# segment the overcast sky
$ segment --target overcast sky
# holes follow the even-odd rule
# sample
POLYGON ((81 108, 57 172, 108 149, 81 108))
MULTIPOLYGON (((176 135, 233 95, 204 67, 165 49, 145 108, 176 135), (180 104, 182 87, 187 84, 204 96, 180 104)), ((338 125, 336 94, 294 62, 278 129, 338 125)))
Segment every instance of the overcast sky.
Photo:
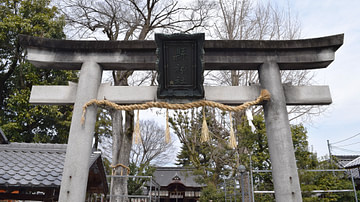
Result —
MULTIPOLYGON (((335 143, 359 134, 355 137, 337 144, 333 144, 332 153, 337 154, 353 155, 360 154, 360 66, 357 61, 360 60, 360 0, 272 0, 277 2, 280 6, 286 6, 289 2, 291 10, 297 13, 302 25, 302 38, 314 38, 345 33, 345 38, 343 46, 338 49, 335 55, 335 61, 329 65, 327 69, 316 70, 316 77, 317 85, 329 85, 333 101, 326 112, 320 116, 313 119, 312 123, 304 123, 308 131, 309 143, 313 150, 320 157, 328 155, 327 139, 330 143, 335 143)), ((161 123, 165 123, 164 119, 151 113, 147 115, 156 119, 161 123)))
MULTIPOLYGON (((297 12, 302 25, 302 38, 310 38, 326 36, 344 33, 345 37, 343 46, 335 53, 335 60, 327 69, 318 70, 316 79, 319 85, 329 85, 333 101, 326 113, 317 118, 310 124, 304 125, 308 128, 309 143, 318 154, 319 157, 328 154, 327 139, 330 143, 335 143, 356 135, 360 133, 360 67, 359 63, 360 53, 360 0, 289 0, 292 9, 297 12)), ((333 145, 332 150, 333 154, 347 154, 351 155, 360 154, 360 135, 348 140, 333 145)))

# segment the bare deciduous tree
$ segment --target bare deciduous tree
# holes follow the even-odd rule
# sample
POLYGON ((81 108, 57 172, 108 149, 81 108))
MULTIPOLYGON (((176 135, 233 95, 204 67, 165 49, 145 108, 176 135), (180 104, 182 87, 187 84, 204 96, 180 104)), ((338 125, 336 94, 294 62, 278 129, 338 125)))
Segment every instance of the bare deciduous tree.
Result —
MULTIPOLYGON (((287 10, 281 9, 272 3, 262 1, 240 0, 218 0, 218 6, 219 6, 217 18, 215 22, 213 35, 221 39, 234 40, 270 40, 293 39, 300 37, 301 30, 299 21, 293 15, 289 7, 287 10)), ((254 71, 233 70, 231 71, 225 71, 209 72, 208 83, 217 83, 221 85, 230 85, 234 86, 243 85, 249 85, 259 83, 258 72, 254 71)), ((281 71, 282 83, 290 83, 294 85, 308 85, 312 83, 314 75, 309 71, 301 70, 303 71, 281 71)), ((298 106, 294 107, 289 107, 289 116, 294 119, 300 117, 308 117, 314 113, 320 113, 322 108, 310 106, 298 106)), ((234 113, 234 117, 235 125, 240 125, 243 120, 244 113, 234 113)), ((239 146, 236 150, 236 154, 238 157, 249 152, 247 148, 239 146)), ((240 163, 237 157, 237 162, 231 166, 234 174, 240 163)), ((243 135, 235 128, 237 135, 238 142, 242 142, 243 135)), ((259 113, 263 109, 258 107, 253 107, 253 113, 259 113)))
MULTIPOLYGON (((217 17, 214 26, 215 28, 213 34, 216 38, 231 40, 271 40, 294 39, 299 38, 301 34, 301 26, 299 21, 288 6, 284 8, 280 8, 276 5, 270 2, 243 0, 218 0, 219 7, 217 17)), ((220 85, 247 85, 259 83, 257 71, 233 71, 216 71, 208 73, 207 82, 220 85)), ((314 72, 305 70, 299 70, 295 71, 281 71, 282 83, 284 83, 301 86, 302 85, 310 85, 314 83, 314 72)), ((303 120, 310 120, 315 115, 322 113, 327 108, 316 106, 293 106, 288 108, 290 121, 295 120, 299 118, 303 120)), ((254 107, 254 112, 259 110, 254 107)))
MULTIPOLYGON (((180 1, 174 0, 126 0, 122 1, 114 0, 103 0, 99 1, 91 0, 67 0, 59 3, 59 6, 66 17, 69 27, 73 29, 72 34, 81 38, 101 38, 105 33, 107 40, 117 40, 121 37, 124 41, 133 39, 144 40, 156 29, 160 29, 166 32, 180 31, 187 32, 195 30, 204 25, 209 15, 208 11, 213 5, 204 0, 197 0, 194 5, 190 6, 180 5, 180 1)), ((134 126, 134 116, 133 112, 126 112, 124 118, 121 111, 111 111, 112 120, 113 146, 112 164, 116 164, 121 163, 125 165, 129 165, 129 161, 132 142, 132 135, 134 126)), ((132 71, 113 71, 113 77, 114 85, 118 85, 125 86, 129 85, 129 78, 135 73, 132 71)), ((114 184, 112 193, 116 195, 127 195, 127 184, 126 179, 120 179, 114 184)), ((155 84, 155 74, 150 71, 151 84, 155 84)), ((124 198, 115 201, 125 201, 128 199, 124 198)))
POLYGON ((150 164, 150 161, 152 164, 159 165, 163 164, 174 154, 169 152, 169 150, 173 150, 173 141, 169 143, 165 143, 165 132, 164 128, 160 127, 156 121, 152 120, 146 120, 144 121, 140 121, 141 142, 133 145, 130 157, 130 162, 138 166, 145 164, 150 164))
MULTIPOLYGON (((99 1, 91 0, 66 0, 58 3, 66 18, 70 32, 75 38, 91 38, 113 40, 121 39, 126 40, 144 40, 150 37, 155 29, 166 33, 179 32, 189 32, 201 30, 208 33, 213 38, 236 40, 255 39, 294 39, 300 37, 300 25, 297 19, 293 17, 290 9, 282 10, 272 4, 259 1, 243 0, 218 0, 214 1, 198 0, 192 0, 193 5, 182 5, 180 1, 174 0, 103 0, 99 1)), ((111 111, 113 140, 112 159, 113 164, 121 163, 129 166, 130 153, 131 149, 134 118, 133 112, 123 113, 119 111, 111 111)), ((207 82, 225 85, 249 85, 249 83, 258 83, 257 71, 222 71, 220 72, 210 72, 207 82)), ((143 77, 134 77, 134 71, 112 71, 113 85, 141 85, 145 83, 152 85, 156 84, 156 72, 141 73, 143 77)), ((303 85, 311 83, 313 75, 306 71, 300 71, 293 73, 283 71, 282 76, 284 83, 291 81, 295 85, 303 85)), ((314 110, 314 107, 297 107, 290 110, 294 118, 314 110)), ((126 181, 118 181, 112 193, 118 195, 127 194, 126 181)))

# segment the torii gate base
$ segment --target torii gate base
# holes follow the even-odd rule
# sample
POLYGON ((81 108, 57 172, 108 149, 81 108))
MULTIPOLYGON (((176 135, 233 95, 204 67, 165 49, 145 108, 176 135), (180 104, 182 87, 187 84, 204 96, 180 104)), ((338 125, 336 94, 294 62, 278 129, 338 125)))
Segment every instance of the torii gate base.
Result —
MULTIPOLYGON (((60 202, 84 201, 86 193, 87 173, 96 118, 96 106, 87 109, 85 126, 80 125, 83 104, 94 98, 101 99, 105 96, 110 101, 123 104, 139 103, 156 100, 156 87, 125 87, 100 85, 102 70, 151 70, 155 69, 156 56, 155 52, 156 48, 154 41, 72 41, 54 40, 25 36, 21 36, 20 40, 23 47, 27 49, 29 61, 39 68, 50 68, 80 70, 79 85, 61 86, 34 86, 31 93, 30 102, 37 104, 75 104, 72 120, 59 198, 60 202)), ((300 186, 291 135, 286 105, 331 104, 331 98, 328 86, 315 86, 307 87, 283 86, 281 83, 280 70, 312 69, 327 67, 334 59, 335 52, 343 43, 343 35, 332 36, 314 39, 281 41, 205 41, 204 46, 205 51, 204 60, 204 70, 259 70, 260 85, 272 94, 271 100, 264 104, 265 119, 270 155, 272 166, 276 201, 284 202, 297 201, 302 201, 300 186)), ((261 88, 254 86, 239 86, 237 87, 205 87, 205 99, 230 104, 238 104, 255 99, 259 94, 261 88)))

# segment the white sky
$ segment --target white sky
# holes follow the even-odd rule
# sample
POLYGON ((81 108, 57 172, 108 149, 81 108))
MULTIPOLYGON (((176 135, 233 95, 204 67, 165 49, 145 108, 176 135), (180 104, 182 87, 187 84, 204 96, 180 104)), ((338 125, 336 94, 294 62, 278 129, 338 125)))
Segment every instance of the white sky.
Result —
MULTIPOLYGON (((318 85, 329 85, 333 101, 326 112, 320 116, 313 119, 312 123, 306 123, 305 126, 308 130, 309 144, 319 157, 328 155, 327 139, 332 143, 340 141, 360 133, 360 65, 356 59, 360 59, 360 0, 276 0, 279 5, 285 5, 289 2, 291 10, 297 13, 302 25, 302 38, 313 38, 345 33, 345 38, 343 46, 338 49, 335 56, 335 60, 327 69, 316 70, 317 74, 316 79, 318 85)), ((360 135, 346 141, 333 145, 343 149, 332 147, 332 154, 360 155, 360 135), (343 145, 353 144, 349 146, 343 146, 343 145)), ((166 122, 156 116, 159 122, 166 122)), ((155 118, 155 115, 143 114, 146 116, 151 116, 155 118)))
MULTIPOLYGON (((302 38, 314 38, 345 33, 344 45, 338 49, 335 55, 335 61, 329 65, 327 69, 316 70, 316 80, 318 85, 329 85, 333 101, 326 112, 320 116, 313 119, 312 123, 306 123, 305 126, 308 130, 309 144, 319 157, 328 155, 327 139, 332 143, 340 141, 360 133, 360 63, 356 60, 360 58, 360 0, 276 0, 279 5, 285 5, 289 3, 291 10, 297 13, 302 25, 302 38)), ((342 150, 334 147, 332 149, 332 154, 360 155, 360 135, 346 141, 332 145, 342 148, 342 150), (354 144, 349 146, 342 145, 354 144)))
MULTIPOLYGON (((309 142, 313 147, 314 151, 318 153, 318 157, 328 154, 327 139, 332 143, 337 142, 360 133, 360 65, 357 59, 360 59, 359 49, 360 51, 360 0, 289 0, 292 10, 297 11, 300 20, 302 24, 302 38, 312 38, 344 33, 345 37, 343 46, 335 53, 335 60, 327 69, 318 70, 316 79, 319 85, 329 85, 333 101, 326 113, 317 118, 310 124, 305 125, 308 130, 309 142)), ((335 154, 360 154, 360 135, 347 141, 333 145, 350 151, 341 150, 337 148, 333 147, 332 152, 335 154), (351 146, 341 146, 351 144, 351 146)), ((277 1, 282 2, 282 0, 277 1)))
MULTIPOLYGON (((332 96, 333 102, 325 113, 318 117, 313 119, 313 123, 306 123, 305 126, 308 131, 309 143, 313 150, 320 157, 328 154, 327 139, 332 143, 340 141, 360 133, 360 65, 357 61, 360 57, 359 51, 360 49, 360 0, 274 0, 280 5, 285 5, 289 2, 291 10, 297 13, 302 25, 302 38, 313 38, 345 33, 345 41, 343 45, 336 53, 335 60, 328 68, 320 70, 316 70, 317 74, 316 79, 318 85, 329 85, 332 96)), ((343 148, 343 150, 333 147, 332 154, 345 154, 349 155, 360 154, 360 135, 347 141, 332 145, 343 148), (342 146, 342 145, 354 144, 349 146, 342 146)), ((157 116, 152 112, 142 112, 141 117, 151 117, 157 120, 161 124, 165 125, 165 120, 164 115, 157 116)), ((174 151, 174 162, 176 153, 174 151)))

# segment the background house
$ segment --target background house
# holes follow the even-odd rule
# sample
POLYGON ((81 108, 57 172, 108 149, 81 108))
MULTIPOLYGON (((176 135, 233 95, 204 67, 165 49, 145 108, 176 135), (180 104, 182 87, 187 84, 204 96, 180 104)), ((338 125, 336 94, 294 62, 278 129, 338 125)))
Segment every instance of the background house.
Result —
POLYGON ((195 181, 196 176, 193 173, 193 169, 184 168, 180 167, 158 167, 154 173, 154 178, 156 182, 160 185, 160 202, 197 202, 200 197, 200 193, 203 186, 195 181))
POLYGON ((351 175, 354 179, 355 184, 356 186, 356 190, 360 190, 360 169, 359 171, 360 165, 360 156, 358 155, 333 155, 337 164, 338 164, 341 169, 347 169, 347 171, 346 172, 350 179, 351 175))
MULTIPOLYGON (((66 151, 66 144, 49 144, 27 143, 9 143, 6 139, 5 135, 2 132, 0 139, 0 200, 21 200, 44 201, 56 201, 58 200, 62 174, 66 151)), ((87 189, 88 197, 95 197, 100 198, 108 193, 108 187, 105 172, 100 152, 93 152, 91 155, 91 159, 88 172, 89 172, 89 176, 87 189)))

